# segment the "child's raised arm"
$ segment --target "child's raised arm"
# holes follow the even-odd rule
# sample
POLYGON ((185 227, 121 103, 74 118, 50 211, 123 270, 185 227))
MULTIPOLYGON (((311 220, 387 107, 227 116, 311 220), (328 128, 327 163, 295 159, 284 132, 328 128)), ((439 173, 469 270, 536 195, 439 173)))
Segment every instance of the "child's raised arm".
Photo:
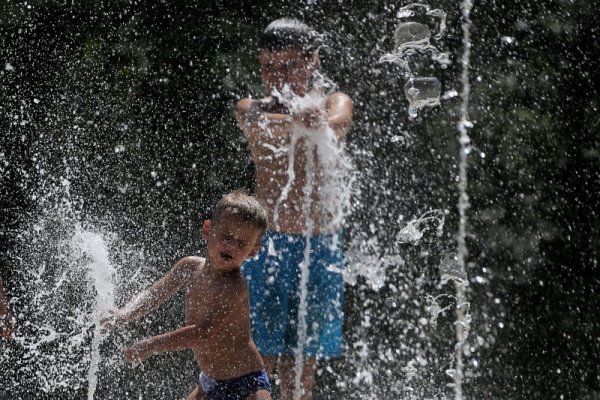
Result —
POLYGON ((167 300, 193 273, 197 266, 203 262, 203 259, 199 257, 185 257, 177 262, 169 272, 162 278, 147 289, 143 291, 135 297, 125 306, 118 310, 107 313, 101 320, 101 325, 107 329, 114 329, 130 321, 145 315, 152 311, 167 300))

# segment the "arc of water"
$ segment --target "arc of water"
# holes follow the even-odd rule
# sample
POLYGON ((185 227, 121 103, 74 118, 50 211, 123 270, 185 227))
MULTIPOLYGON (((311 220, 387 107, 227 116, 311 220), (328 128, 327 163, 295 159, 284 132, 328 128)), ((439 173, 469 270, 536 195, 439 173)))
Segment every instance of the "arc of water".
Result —
MULTIPOLYGON (((291 187, 295 179, 295 172, 294 168, 295 160, 295 151, 297 143, 300 137, 301 132, 296 129, 292 129, 288 152, 288 157, 287 174, 288 178, 286 184, 282 190, 279 197, 276 202, 273 213, 273 225, 277 231, 280 227, 279 222, 279 210, 282 203, 288 198, 291 187)), ((281 92, 275 89, 273 91, 272 96, 276 98, 291 111, 296 110, 298 106, 293 100, 295 96, 287 84, 282 88, 281 92)))
MULTIPOLYGON (((343 178, 342 170, 346 172, 349 168, 348 161, 342 157, 340 144, 331 128, 326 125, 320 135, 315 135, 313 131, 301 126, 297 125, 292 129, 288 151, 287 180, 274 207, 273 216, 273 224, 275 229, 279 229, 279 210, 282 204, 287 198, 296 177, 294 168, 296 148, 299 140, 304 138, 304 150, 306 154, 305 172, 306 180, 303 190, 304 194, 302 210, 306 216, 305 243, 303 258, 300 268, 299 299, 297 330, 298 341, 295 351, 295 364, 294 399, 299 400, 303 395, 302 379, 304 364, 303 354, 308 331, 307 320, 307 305, 309 272, 311 248, 311 238, 315 230, 314 222, 312 216, 313 194, 317 172, 316 161, 320 163, 323 170, 332 175, 327 177, 319 189, 320 196, 325 199, 325 206, 332 218, 330 225, 333 228, 340 224, 349 208, 350 201, 348 187, 340 194, 338 190, 343 178)), ((284 87, 280 92, 274 91, 273 95, 293 113, 308 107, 319 109, 324 109, 324 98, 321 92, 300 97, 293 94, 288 87, 284 87)))
POLYGON ((88 275, 96 291, 96 309, 94 315, 94 327, 90 359, 90 364, 87 375, 88 387, 88 391, 87 396, 88 400, 93 400, 97 385, 100 356, 100 345, 103 339, 100 323, 100 315, 114 304, 114 289, 113 276, 115 271, 110 262, 106 244, 103 238, 99 235, 85 230, 78 224, 73 241, 80 251, 90 257, 90 264, 86 266, 88 275))
POLYGON ((273 224, 276 230, 279 230, 280 227, 279 222, 279 210, 282 203, 288 198, 289 192, 293 183, 295 179, 294 162, 295 164, 295 149, 300 136, 298 132, 293 129, 291 134, 289 147, 287 173, 288 179, 280 195, 275 204, 273 214, 273 224))
MULTIPOLYGON (((466 274, 465 259, 467 254, 466 239, 467 210, 469 206, 469 198, 467 192, 467 170, 470 139, 467 130, 472 127, 472 123, 468 120, 468 112, 470 89, 469 77, 470 59, 470 31, 472 23, 470 17, 473 4, 473 0, 464 0, 462 4, 462 13, 463 21, 462 25, 463 37, 462 41, 463 47, 461 81, 462 85, 460 119, 458 125, 460 148, 459 177, 458 185, 459 193, 458 207, 459 215, 459 225, 457 237, 457 262, 466 274)), ((469 304, 466 292, 468 281, 460 282, 455 280, 456 298, 456 335, 457 341, 455 349, 455 369, 453 376, 455 396, 456 400, 463 400, 462 383, 464 366, 463 361, 463 350, 469 329, 469 304)))

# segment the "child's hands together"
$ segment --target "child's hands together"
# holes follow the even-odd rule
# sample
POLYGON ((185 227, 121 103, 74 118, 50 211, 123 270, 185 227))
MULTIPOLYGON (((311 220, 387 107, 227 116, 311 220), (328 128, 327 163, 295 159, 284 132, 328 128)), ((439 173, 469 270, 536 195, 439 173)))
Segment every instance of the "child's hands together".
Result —
POLYGON ((320 109, 314 108, 307 108, 298 111, 292 115, 293 121, 309 129, 319 129, 323 127, 326 123, 326 115, 324 111, 320 109))

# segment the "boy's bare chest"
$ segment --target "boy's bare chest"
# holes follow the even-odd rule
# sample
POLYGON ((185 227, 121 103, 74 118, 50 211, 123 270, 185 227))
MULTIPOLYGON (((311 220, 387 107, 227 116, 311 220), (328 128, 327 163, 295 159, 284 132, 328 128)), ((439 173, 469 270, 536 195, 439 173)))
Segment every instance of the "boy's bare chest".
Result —
POLYGON ((307 145, 305 138, 275 137, 271 137, 266 134, 251 145, 251 151, 253 160, 259 169, 266 169, 271 173, 287 175, 287 171, 290 166, 290 161, 293 162, 293 169, 300 173, 306 163, 307 155, 307 151, 314 151, 314 146, 307 145))
POLYGON ((185 295, 186 312, 186 324, 192 324, 196 323, 209 312, 224 306, 231 300, 227 295, 226 285, 220 284, 198 277, 195 284, 191 284, 186 287, 186 297, 185 295))

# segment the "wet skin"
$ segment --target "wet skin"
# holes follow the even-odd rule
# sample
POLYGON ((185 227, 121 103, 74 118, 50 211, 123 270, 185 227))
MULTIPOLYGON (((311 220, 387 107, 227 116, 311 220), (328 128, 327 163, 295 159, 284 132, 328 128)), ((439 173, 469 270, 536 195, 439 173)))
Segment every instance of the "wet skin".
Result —
MULTIPOLYGON (((312 222, 312 232, 318 233, 336 230, 340 227, 332 227, 330 223, 332 216, 327 214, 318 191, 325 173, 315 153, 313 154, 315 178, 310 199, 311 207, 310 212, 306 213, 305 205, 307 198, 304 190, 307 183, 307 170, 306 141, 301 137, 291 150, 291 134, 294 124, 316 131, 313 134, 323 134, 324 125, 328 125, 333 131, 339 141, 344 142, 351 123, 353 106, 350 98, 342 93, 334 93, 323 100, 322 109, 310 109, 291 114, 288 109, 271 96, 258 100, 247 98, 237 102, 235 110, 237 120, 245 135, 252 158, 255 164, 256 195, 269 209, 272 214, 290 178, 290 171, 294 175, 286 199, 279 206, 277 216, 273 216, 272 220, 278 222, 270 227, 278 231, 290 233, 305 233, 312 222), (289 171, 291 155, 294 163, 289 171)), ((274 89, 281 91, 286 83, 294 93, 300 96, 308 94, 311 89, 311 79, 318 62, 318 54, 314 52, 307 55, 298 49, 285 49, 278 51, 269 51, 261 50, 259 57, 263 84, 268 94, 274 89)))

